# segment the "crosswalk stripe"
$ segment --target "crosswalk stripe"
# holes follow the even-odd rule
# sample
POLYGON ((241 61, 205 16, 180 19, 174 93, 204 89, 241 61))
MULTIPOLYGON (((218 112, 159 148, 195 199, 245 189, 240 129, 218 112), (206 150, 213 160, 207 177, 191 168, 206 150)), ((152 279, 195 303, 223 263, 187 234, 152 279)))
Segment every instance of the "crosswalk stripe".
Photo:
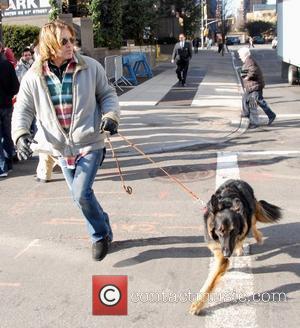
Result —
MULTIPOLYGON (((253 274, 248 272, 251 268, 251 256, 233 257, 230 258, 232 271, 226 273, 222 278, 214 293, 214 297, 210 301, 207 310, 208 314, 205 319, 205 328, 211 328, 220 327, 225 328, 238 327, 257 328, 256 319, 256 308, 249 303, 249 296, 253 295, 254 291, 254 283, 253 274), (239 298, 248 300, 244 303, 234 304, 234 302, 239 298), (216 312, 212 310, 216 308, 216 312)), ((216 187, 217 188, 224 182, 229 179, 239 179, 240 177, 238 163, 238 154, 233 152, 219 152, 217 160, 216 187)), ((214 263, 213 258, 211 258, 209 271, 213 270, 214 263)))

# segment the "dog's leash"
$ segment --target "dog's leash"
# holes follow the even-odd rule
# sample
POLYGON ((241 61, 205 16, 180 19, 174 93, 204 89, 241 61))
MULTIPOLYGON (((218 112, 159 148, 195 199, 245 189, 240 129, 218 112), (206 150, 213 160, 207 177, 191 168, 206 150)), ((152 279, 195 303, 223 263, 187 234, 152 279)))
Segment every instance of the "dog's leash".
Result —
MULTIPOLYGON (((121 137, 129 146, 133 148, 145 158, 151 162, 153 164, 167 176, 171 180, 181 187, 180 188, 184 190, 191 198, 200 202, 202 208, 206 208, 206 203, 202 200, 199 197, 177 178, 171 175, 164 169, 157 164, 151 157, 147 155, 137 146, 133 143, 126 137, 119 133, 118 132, 119 137, 121 137)), ((107 137, 110 147, 112 151, 112 154, 116 161, 122 185, 124 189, 128 194, 132 194, 132 188, 129 186, 126 187, 119 163, 118 159, 117 158, 113 149, 113 147, 108 137, 107 137)))
POLYGON ((117 157, 115 153, 114 149, 110 140, 108 136, 108 134, 106 134, 107 140, 110 146, 112 153, 113 158, 115 159, 118 171, 121 181, 122 186, 125 191, 130 195, 131 195, 133 191, 131 186, 126 186, 125 182, 121 169, 118 158, 117 157))

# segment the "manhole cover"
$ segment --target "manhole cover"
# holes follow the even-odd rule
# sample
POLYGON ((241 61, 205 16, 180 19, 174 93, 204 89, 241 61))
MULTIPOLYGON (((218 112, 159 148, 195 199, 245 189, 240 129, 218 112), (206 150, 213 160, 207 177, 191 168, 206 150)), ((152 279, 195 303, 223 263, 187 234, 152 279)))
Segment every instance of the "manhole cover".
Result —
MULTIPOLYGON (((185 165, 183 166, 175 166, 164 168, 170 175, 177 178, 182 182, 191 182, 200 180, 204 180, 212 178, 215 176, 215 170, 209 165, 185 165)), ((169 177, 166 175, 159 169, 154 169, 149 172, 149 176, 152 178, 159 179, 164 181, 169 180, 169 177)))

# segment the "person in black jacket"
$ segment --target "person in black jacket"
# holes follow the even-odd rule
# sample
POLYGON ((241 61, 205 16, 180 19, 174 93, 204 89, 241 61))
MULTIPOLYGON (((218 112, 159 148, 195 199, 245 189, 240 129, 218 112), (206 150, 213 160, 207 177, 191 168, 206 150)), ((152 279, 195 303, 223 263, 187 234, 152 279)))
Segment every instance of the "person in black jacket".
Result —
POLYGON ((177 67, 176 71, 179 82, 180 83, 184 86, 185 86, 186 80, 189 64, 189 62, 192 57, 192 47, 191 43, 186 41, 185 36, 184 34, 180 34, 179 37, 179 42, 175 44, 172 56, 172 58, 171 62, 174 63, 175 59, 177 59, 176 63, 177 67))
POLYGON ((3 54, 3 46, 0 42, 0 110, 0 177, 5 177, 8 175, 8 171, 12 169, 12 159, 14 152, 14 145, 11 136, 11 126, 12 110, 13 106, 12 101, 13 98, 17 93, 19 89, 19 82, 14 69, 13 65, 7 60, 5 58, 3 54))
POLYGON ((239 55, 243 63, 241 74, 243 81, 245 92, 243 96, 243 117, 249 117, 250 121, 250 128, 256 128, 259 124, 257 106, 258 105, 260 106, 268 117, 269 120, 268 125, 272 124, 276 117, 276 115, 271 109, 263 97, 263 89, 265 85, 262 72, 260 68, 256 62, 252 57, 249 49, 245 47, 238 49, 239 55))

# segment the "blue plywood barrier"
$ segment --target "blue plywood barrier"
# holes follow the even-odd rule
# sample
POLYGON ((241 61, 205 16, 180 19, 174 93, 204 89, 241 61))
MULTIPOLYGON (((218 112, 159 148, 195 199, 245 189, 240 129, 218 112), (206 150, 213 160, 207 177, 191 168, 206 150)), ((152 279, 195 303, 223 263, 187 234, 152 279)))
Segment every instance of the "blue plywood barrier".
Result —
POLYGON ((134 52, 123 56, 123 65, 127 70, 129 75, 125 77, 134 85, 138 85, 137 76, 150 78, 153 76, 151 68, 147 61, 147 59, 145 53, 139 52, 134 52))

